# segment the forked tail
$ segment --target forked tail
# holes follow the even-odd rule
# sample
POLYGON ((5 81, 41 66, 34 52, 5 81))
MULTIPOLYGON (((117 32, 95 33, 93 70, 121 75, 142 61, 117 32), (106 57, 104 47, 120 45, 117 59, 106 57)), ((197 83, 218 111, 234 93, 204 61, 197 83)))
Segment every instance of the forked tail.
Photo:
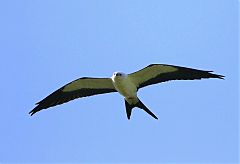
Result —
POLYGON ((133 104, 129 104, 126 100, 127 99, 123 99, 125 100, 125 104, 127 116, 128 119, 130 119, 132 110, 134 107, 137 107, 144 110, 145 111, 154 118, 157 119, 158 119, 144 104, 138 99, 137 103, 133 104))

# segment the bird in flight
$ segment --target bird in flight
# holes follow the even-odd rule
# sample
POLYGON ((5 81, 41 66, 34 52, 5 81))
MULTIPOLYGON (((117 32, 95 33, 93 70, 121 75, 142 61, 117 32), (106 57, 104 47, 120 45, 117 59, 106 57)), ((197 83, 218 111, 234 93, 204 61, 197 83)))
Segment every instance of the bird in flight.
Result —
POLYGON ((163 64, 152 64, 140 70, 130 74, 126 74, 121 72, 114 72, 111 78, 98 78, 86 77, 80 78, 69 83, 52 93, 48 96, 36 104, 37 106, 32 110, 29 113, 31 116, 37 112, 44 109, 65 103, 74 99, 101 94, 114 92, 118 92, 124 97, 126 110, 127 118, 130 119, 133 107, 137 107, 142 109, 154 118, 158 119, 140 100, 137 95, 137 91, 142 88, 151 85, 172 80, 192 80, 206 78, 213 78, 224 79, 224 76, 211 73, 213 71, 207 71, 189 68, 178 66, 163 64))

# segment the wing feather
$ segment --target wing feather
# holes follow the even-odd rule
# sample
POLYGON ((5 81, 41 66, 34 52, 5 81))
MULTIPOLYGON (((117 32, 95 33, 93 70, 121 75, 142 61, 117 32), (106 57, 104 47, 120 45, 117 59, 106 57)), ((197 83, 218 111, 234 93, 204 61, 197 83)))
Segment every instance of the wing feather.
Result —
POLYGON ((191 68, 176 66, 164 64, 152 64, 138 71, 131 74, 129 74, 129 76, 138 89, 146 86, 171 80, 192 80, 206 78, 218 78, 223 80, 224 76, 211 73, 213 71, 205 71, 191 68))
POLYGON ((58 105, 65 103, 74 99, 84 97, 91 96, 99 94, 114 92, 116 92, 115 88, 114 87, 110 78, 95 78, 83 77, 85 78, 80 78, 69 83, 54 92, 36 104, 37 105, 34 109, 29 112, 30 116, 43 109, 44 109, 58 105))

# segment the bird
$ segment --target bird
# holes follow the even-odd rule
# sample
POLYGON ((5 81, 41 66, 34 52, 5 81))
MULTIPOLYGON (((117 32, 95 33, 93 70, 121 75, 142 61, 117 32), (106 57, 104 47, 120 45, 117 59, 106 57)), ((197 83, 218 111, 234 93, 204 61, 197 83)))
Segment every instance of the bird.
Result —
POLYGON ((127 117, 129 121, 131 117, 132 109, 136 107, 142 109, 155 119, 158 119, 156 115, 147 108, 140 100, 137 95, 138 90, 147 86, 168 81, 175 80, 197 80, 211 78, 224 79, 225 76, 212 73, 214 71, 207 71, 185 67, 165 64, 151 64, 146 67, 142 69, 132 73, 128 74, 121 72, 114 72, 110 78, 103 78, 83 77, 75 80, 63 86, 52 93, 42 100, 36 103, 37 106, 29 112, 31 116, 38 112, 42 110, 62 104, 78 98, 81 98, 101 94, 117 92, 121 94, 124 98, 127 117))

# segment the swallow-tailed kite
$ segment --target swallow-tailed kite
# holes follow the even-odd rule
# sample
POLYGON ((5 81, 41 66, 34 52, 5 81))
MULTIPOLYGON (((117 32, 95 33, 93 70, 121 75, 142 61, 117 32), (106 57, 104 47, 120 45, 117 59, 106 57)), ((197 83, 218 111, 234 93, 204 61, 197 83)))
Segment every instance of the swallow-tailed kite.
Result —
POLYGON ((127 74, 119 72, 114 72, 111 78, 94 78, 86 77, 80 78, 69 83, 65 85, 48 96, 36 104, 37 105, 34 109, 29 112, 30 116, 43 109, 44 109, 65 103, 74 99, 84 97, 100 94, 114 92, 118 92, 124 97, 127 117, 129 120, 130 118, 133 107, 137 107, 144 110, 154 118, 157 119, 157 117, 141 102, 137 96, 137 92, 139 89, 149 85, 155 84, 171 80, 192 80, 206 78, 215 78, 224 79, 224 76, 211 73, 213 71, 206 71, 183 67, 163 64, 152 64, 140 70, 130 74, 127 74))

